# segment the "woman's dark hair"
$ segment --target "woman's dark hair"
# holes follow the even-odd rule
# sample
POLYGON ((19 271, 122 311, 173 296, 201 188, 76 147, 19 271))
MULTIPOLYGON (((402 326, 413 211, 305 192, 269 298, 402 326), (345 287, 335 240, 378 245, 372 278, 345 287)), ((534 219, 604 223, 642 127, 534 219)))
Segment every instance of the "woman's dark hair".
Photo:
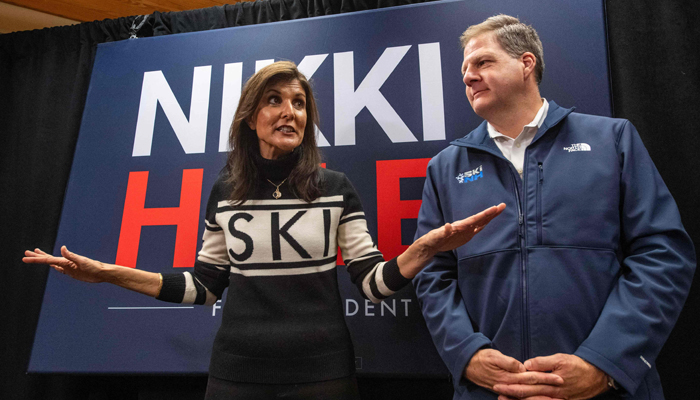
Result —
POLYGON ((321 161, 321 156, 316 143, 315 128, 319 120, 318 112, 311 87, 305 76, 299 71, 294 63, 287 61, 281 61, 269 65, 261 69, 246 82, 229 133, 229 143, 231 147, 228 154, 227 167, 229 175, 228 182, 232 188, 229 199, 237 204, 244 202, 253 191, 259 178, 254 158, 259 151, 259 144, 256 132, 249 127, 246 121, 255 116, 263 94, 268 87, 283 82, 291 82, 298 81, 305 91, 307 120, 301 146, 301 154, 297 163, 287 179, 288 183, 295 195, 307 202, 315 200, 321 195, 319 165, 321 161))

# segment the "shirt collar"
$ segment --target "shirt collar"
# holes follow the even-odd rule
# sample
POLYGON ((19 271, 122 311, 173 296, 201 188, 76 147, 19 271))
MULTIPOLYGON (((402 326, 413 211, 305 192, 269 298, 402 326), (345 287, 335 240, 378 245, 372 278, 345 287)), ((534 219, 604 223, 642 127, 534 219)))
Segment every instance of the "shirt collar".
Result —
MULTIPOLYGON (((521 139, 524 139, 524 136, 528 136, 529 133, 533 138, 539 128, 543 123, 548 113, 549 105, 545 98, 542 98, 543 103, 538 112, 532 121, 524 126, 521 132, 515 140, 521 139), (529 128, 536 128, 534 129, 527 129, 529 128)), ((514 140, 511 138, 497 131, 491 124, 487 122, 487 130, 490 137, 494 139, 501 138, 500 140, 514 140)))

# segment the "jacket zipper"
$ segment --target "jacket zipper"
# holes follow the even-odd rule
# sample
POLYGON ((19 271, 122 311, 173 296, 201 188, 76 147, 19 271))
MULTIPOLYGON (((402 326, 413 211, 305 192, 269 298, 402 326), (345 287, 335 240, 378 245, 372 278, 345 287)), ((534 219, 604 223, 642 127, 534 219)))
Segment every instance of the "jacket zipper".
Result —
MULTIPOLYGON (((521 258, 520 268, 521 276, 522 303, 521 312, 521 320, 522 328, 521 332, 523 344, 522 355, 522 361, 526 360, 530 358, 530 350, 528 300, 527 269, 527 252, 526 245, 527 241, 523 209, 524 205, 521 203, 520 190, 516 174, 518 173, 512 163, 507 160, 506 158, 490 149, 480 148, 491 153, 507 162, 511 171, 518 210, 519 238, 521 258)), ((525 187, 525 183, 527 176, 527 169, 523 167, 523 187, 525 187)), ((528 153, 529 149, 525 149, 524 165, 527 165, 528 153)), ((466 147, 481 148, 478 146, 464 146, 466 147)))
POLYGON ((543 239, 542 214, 542 201, 543 179, 543 165, 540 161, 538 164, 538 180, 536 202, 537 200, 537 241, 538 245, 542 245, 543 239))
POLYGON ((511 169, 514 184, 516 200, 518 207, 519 240, 521 252, 521 278, 522 300, 522 313, 521 315, 523 347, 523 361, 529 359, 529 343, 527 313, 527 277, 526 263, 525 259, 526 255, 524 224, 524 217, 520 197, 520 192, 517 177, 514 175, 517 173, 511 165, 511 169))

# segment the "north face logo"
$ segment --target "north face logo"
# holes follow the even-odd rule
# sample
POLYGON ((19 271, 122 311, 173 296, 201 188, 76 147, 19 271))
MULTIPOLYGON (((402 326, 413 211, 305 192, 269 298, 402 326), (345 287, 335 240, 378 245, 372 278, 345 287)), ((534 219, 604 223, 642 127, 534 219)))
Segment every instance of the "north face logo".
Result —
POLYGON ((572 145, 569 147, 564 147, 563 149, 569 152, 580 151, 591 151, 591 147, 589 144, 585 143, 578 143, 574 144, 570 144, 572 145))

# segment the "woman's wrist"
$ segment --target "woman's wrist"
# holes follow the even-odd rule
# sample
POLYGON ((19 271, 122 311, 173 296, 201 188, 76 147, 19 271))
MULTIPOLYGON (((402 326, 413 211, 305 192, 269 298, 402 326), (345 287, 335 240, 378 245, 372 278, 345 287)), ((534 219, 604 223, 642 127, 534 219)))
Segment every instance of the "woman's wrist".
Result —
POLYGON ((117 280, 115 276, 116 267, 119 267, 112 264, 100 263, 100 269, 97 275, 99 282, 104 283, 109 283, 116 284, 117 280))
POLYGON ((101 270, 98 274, 100 281, 112 284, 153 297, 157 297, 160 293, 163 283, 163 278, 161 274, 113 264, 103 264, 100 266, 101 270))
POLYGON ((427 245, 424 236, 415 241, 405 252, 398 256, 397 261, 400 273, 406 278, 411 279, 420 272, 423 268, 433 257, 436 253, 433 248, 427 245))

